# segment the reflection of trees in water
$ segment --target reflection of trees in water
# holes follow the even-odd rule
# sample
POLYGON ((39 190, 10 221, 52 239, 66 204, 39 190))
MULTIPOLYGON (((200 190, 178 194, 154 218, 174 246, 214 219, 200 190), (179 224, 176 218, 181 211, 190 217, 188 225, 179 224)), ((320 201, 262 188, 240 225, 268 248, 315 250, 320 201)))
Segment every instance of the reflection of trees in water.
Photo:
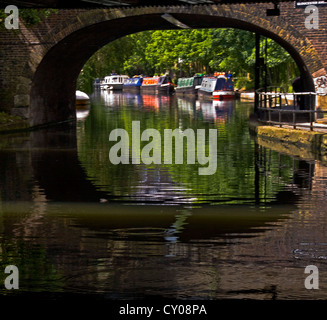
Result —
MULTIPOLYGON (((91 111, 93 115, 80 124, 78 142, 78 148, 79 158, 88 175, 102 190, 110 195, 126 199, 137 200, 137 195, 146 194, 145 190, 149 190, 148 195, 156 193, 161 200, 173 198, 179 187, 183 191, 186 198, 201 202, 222 203, 251 203, 257 191, 260 199, 273 199, 276 192, 284 186, 276 184, 277 169, 273 167, 271 174, 265 176, 265 180, 258 179, 255 167, 255 159, 254 144, 249 135, 246 107, 230 102, 223 104, 218 101, 201 101, 200 108, 210 106, 216 115, 225 112, 223 118, 229 120, 222 123, 218 123, 214 121, 204 122, 202 117, 192 117, 192 113, 199 115, 195 101, 191 99, 177 99, 170 102, 169 107, 163 107, 156 111, 142 108, 139 104, 131 105, 120 104, 119 113, 116 106, 95 105, 91 111), (202 129, 216 128, 218 132, 218 152, 217 171, 213 176, 198 176, 199 164, 191 165, 159 165, 155 166, 133 165, 112 165, 109 161, 108 157, 110 146, 108 140, 109 133, 116 128, 124 128, 132 137, 132 121, 141 121, 141 132, 148 128, 157 129, 163 137, 163 130, 178 128, 183 131, 187 128, 202 129), (164 183, 155 185, 154 181, 159 175, 162 181, 170 180, 171 190, 164 183), (143 182, 146 175, 147 183, 143 182)), ((292 161, 286 157, 283 163, 285 167, 281 174, 281 179, 287 181, 290 177, 289 171, 292 167, 292 161)), ((277 153, 273 153, 271 161, 276 162, 277 153)), ((160 150, 164 150, 163 140, 160 150)), ((123 95, 119 94, 120 99, 125 99, 123 95)), ((186 157, 186 147, 184 147, 184 156, 186 157)), ((127 99, 132 99, 130 94, 127 99)))
MULTIPOLYGON (((253 247, 253 255, 262 252, 274 252, 263 239, 263 235, 288 215, 308 190, 323 191, 324 183, 315 181, 311 178, 317 168, 307 162, 296 160, 261 147, 254 148, 248 138, 246 120, 232 118, 221 130, 220 159, 225 159, 215 177, 205 177, 201 180, 192 168, 173 167, 169 168, 155 168, 127 166, 109 166, 107 162, 108 136, 109 130, 115 127, 100 110, 90 111, 99 113, 96 119, 87 119, 79 125, 82 132, 77 150, 75 127, 64 130, 51 129, 32 133, 30 142, 22 148, 1 151, 1 180, 2 200, 35 200, 28 206, 22 204, 2 205, 2 243, 1 259, 4 264, 18 261, 22 272, 22 282, 28 290, 72 290, 76 292, 98 292, 113 297, 150 294, 155 295, 189 297, 197 293, 205 297, 230 296, 245 275, 254 280, 250 274, 238 273, 237 267, 231 270, 223 261, 237 254, 245 261, 252 261, 248 247, 242 245, 242 240, 257 239, 253 247), (182 206, 127 206, 126 202, 131 200, 166 201, 176 195, 175 204, 180 200, 182 206), (187 208, 185 199, 195 194, 201 206, 187 208), (257 209, 251 206, 255 192, 259 200, 257 209), (220 204, 232 203, 244 205, 220 206, 220 204), (98 203, 103 198, 109 199, 107 203, 98 203), (9 178, 16 182, 6 184, 9 178), (125 202, 124 206, 119 205, 119 200, 125 202), (205 205, 206 201, 217 205, 205 205)), ((119 125, 128 125, 132 119, 139 119, 159 130, 180 122, 174 117, 157 119, 151 112, 141 119, 139 113, 124 109, 115 119, 119 125)), ((270 297, 275 293, 273 288, 259 286, 252 292, 255 297, 265 295, 270 297)), ((182 123, 186 128, 190 121, 183 117, 182 123)), ((195 121, 194 128, 202 124, 195 121)), ((249 296, 245 288, 242 294, 249 296)))

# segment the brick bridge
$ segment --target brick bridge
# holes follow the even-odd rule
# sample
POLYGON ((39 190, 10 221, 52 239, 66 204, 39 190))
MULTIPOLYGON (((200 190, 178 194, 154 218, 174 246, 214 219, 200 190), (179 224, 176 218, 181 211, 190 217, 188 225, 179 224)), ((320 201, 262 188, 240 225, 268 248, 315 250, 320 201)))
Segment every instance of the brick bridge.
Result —
POLYGON ((26 28, 21 21, 19 30, 8 30, 1 28, 0 37, 0 109, 6 111, 23 115, 30 120, 31 126, 75 118, 75 96, 76 80, 85 62, 102 46, 118 38, 128 34, 145 30, 164 29, 176 29, 177 27, 161 17, 165 14, 169 14, 191 28, 208 28, 229 27, 240 28, 272 38, 289 52, 297 64, 304 81, 306 90, 315 91, 314 79, 326 75, 327 64, 326 37, 327 7, 319 7, 319 29, 306 29, 304 8, 294 8, 293 2, 281 2, 280 7, 280 16, 266 16, 266 8, 272 8, 272 4, 198 5, 194 6, 190 5, 100 9, 59 9, 48 18, 34 27, 26 28))

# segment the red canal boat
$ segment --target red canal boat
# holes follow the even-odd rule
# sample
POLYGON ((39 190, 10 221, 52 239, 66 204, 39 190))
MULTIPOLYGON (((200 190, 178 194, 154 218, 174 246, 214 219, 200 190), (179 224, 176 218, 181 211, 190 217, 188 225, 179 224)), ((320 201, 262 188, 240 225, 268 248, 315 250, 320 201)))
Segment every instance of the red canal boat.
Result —
POLYGON ((170 77, 168 76, 162 76, 158 77, 149 77, 143 78, 143 81, 141 87, 141 93, 145 93, 164 94, 169 94, 174 92, 174 85, 173 85, 170 77))

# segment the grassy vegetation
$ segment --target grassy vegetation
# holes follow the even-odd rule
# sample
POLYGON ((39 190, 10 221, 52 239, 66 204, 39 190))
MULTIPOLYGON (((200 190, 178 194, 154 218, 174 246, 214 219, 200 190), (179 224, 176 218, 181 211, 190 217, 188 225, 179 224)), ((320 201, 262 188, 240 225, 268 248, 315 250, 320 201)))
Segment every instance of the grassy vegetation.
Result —
POLYGON ((0 133, 15 130, 19 130, 27 128, 29 125, 27 121, 18 116, 14 116, 4 112, 0 112, 0 133))
POLYGON ((10 115, 4 112, 0 112, 0 125, 14 123, 20 121, 24 120, 23 119, 17 116, 10 115))

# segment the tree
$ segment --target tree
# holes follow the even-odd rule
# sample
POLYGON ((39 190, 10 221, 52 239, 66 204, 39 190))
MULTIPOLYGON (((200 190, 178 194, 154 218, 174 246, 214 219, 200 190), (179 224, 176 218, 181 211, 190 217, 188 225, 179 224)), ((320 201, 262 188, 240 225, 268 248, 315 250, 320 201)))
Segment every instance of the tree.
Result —
POLYGON ((116 40, 105 46, 99 50, 90 58, 81 71, 79 78, 78 77, 77 87, 81 90, 88 92, 92 92, 92 85, 95 78, 103 78, 113 72, 124 73, 124 63, 130 56, 133 51, 133 43, 129 37, 124 37, 116 40))
MULTIPOLYGON (((106 76, 113 71, 120 73, 126 73, 130 76, 142 74, 150 76, 169 72, 177 77, 183 75, 190 76, 196 73, 205 73, 209 74, 215 71, 231 71, 237 80, 236 88, 253 86, 255 59, 255 34, 244 30, 229 28, 215 29, 158 30, 136 33, 117 40, 109 44, 97 52, 85 65, 78 80, 78 87, 91 90, 93 79, 106 76)), ((267 42, 267 61, 269 85, 290 85, 297 74, 297 68, 292 58, 283 48, 271 39, 261 41, 261 52, 265 52, 265 47, 267 42)))

